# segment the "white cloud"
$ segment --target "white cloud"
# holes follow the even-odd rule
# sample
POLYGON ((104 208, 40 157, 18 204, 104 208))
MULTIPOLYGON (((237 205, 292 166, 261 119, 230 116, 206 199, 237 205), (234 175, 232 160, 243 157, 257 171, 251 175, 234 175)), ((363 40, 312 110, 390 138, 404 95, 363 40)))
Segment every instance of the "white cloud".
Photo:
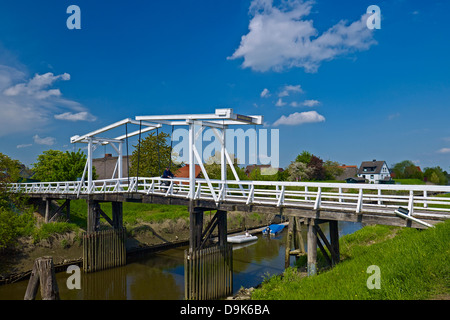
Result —
POLYGON ((31 144, 20 144, 15 147, 18 149, 23 148, 30 147, 33 145, 31 144))
POLYGON ((301 103, 294 101, 290 103, 290 106, 295 107, 302 107, 300 106, 313 107, 318 105, 321 103, 317 100, 306 100, 301 103))
POLYGON ((279 98, 276 103, 275 105, 278 107, 282 107, 283 106, 287 104, 281 100, 283 99, 281 98, 279 98))
POLYGON ((27 95, 32 96, 40 100, 53 96, 60 96, 61 94, 59 89, 44 90, 50 86, 59 79, 66 80, 70 80, 70 75, 66 73, 55 76, 53 73, 49 72, 42 75, 37 74, 31 79, 25 83, 20 83, 5 89, 2 93, 7 96, 27 95))
POLYGON ((302 90, 300 85, 286 85, 281 92, 280 92, 278 96, 281 97, 285 97, 290 95, 290 93, 303 93, 303 90, 302 90))
POLYGON ((77 113, 67 112, 60 114, 54 115, 54 118, 59 120, 78 121, 95 121, 96 117, 92 115, 88 112, 87 111, 83 111, 77 113))
POLYGON ((303 101, 302 105, 305 106, 309 107, 313 107, 318 105, 321 103, 317 100, 311 99, 312 100, 307 100, 303 101))
POLYGON ((436 152, 444 154, 446 153, 450 153, 450 148, 442 148, 436 152))
POLYGON ((38 144, 42 145, 46 145, 50 146, 55 144, 56 143, 56 139, 53 137, 48 137, 42 138, 37 135, 36 134, 33 138, 35 143, 38 144))
POLYGON ((283 125, 300 125, 306 123, 310 123, 321 122, 325 121, 325 117, 319 114, 315 111, 309 111, 307 112, 296 112, 286 117, 287 116, 281 116, 276 122, 275 120, 274 126, 283 125))
POLYGON ((86 122, 94 117, 89 114, 86 108, 79 103, 75 101, 64 98, 59 88, 51 88, 59 81, 68 81, 72 77, 67 73, 56 75, 50 72, 42 74, 36 74, 31 77, 27 76, 26 72, 10 66, 1 64, 0 61, 0 137, 20 132, 32 132, 39 128, 49 125, 50 121, 54 120, 56 115, 60 115, 65 113, 76 114, 87 111, 86 122))
POLYGON ((309 15, 314 1, 304 1, 300 0, 282 1, 278 7, 273 5, 273 0, 253 0, 250 7, 250 13, 252 17, 249 24, 249 32, 241 38, 240 45, 229 59, 243 59, 242 67, 262 72, 270 70, 279 71, 296 67, 303 68, 307 72, 316 72, 321 63, 352 52, 366 50, 376 42, 373 38, 373 31, 367 28, 366 23, 367 14, 362 15, 360 19, 349 24, 343 20, 319 35, 318 29, 314 28, 312 19, 306 20, 305 17, 309 15))
POLYGON ((265 98, 270 96, 270 91, 266 88, 264 89, 263 90, 260 95, 262 98, 265 98))

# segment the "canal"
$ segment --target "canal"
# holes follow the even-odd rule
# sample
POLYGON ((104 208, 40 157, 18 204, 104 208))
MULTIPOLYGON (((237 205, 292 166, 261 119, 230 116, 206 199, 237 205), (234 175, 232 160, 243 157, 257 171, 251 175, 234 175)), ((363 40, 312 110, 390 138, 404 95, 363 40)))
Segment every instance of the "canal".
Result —
MULTIPOLYGON (((61 300, 184 300, 184 251, 188 247, 181 247, 157 253, 142 255, 134 259, 125 266, 118 268, 92 273, 81 273, 81 290, 74 289, 69 290, 65 284, 70 274, 62 272, 56 274, 61 300)), ((287 234, 286 227, 280 235, 270 238, 257 233, 258 240, 246 244, 234 245, 233 252, 233 292, 235 293, 242 287, 254 287, 261 283, 265 277, 282 273, 284 269, 285 242, 287 234)), ((22 281, 17 283, 0 286, 0 300, 22 300, 27 287, 28 281, 22 281)), ((351 233, 361 228, 360 223, 339 222, 339 232, 340 236, 351 233)), ((328 229, 323 229, 324 233, 328 233, 328 229)), ((293 263, 293 258, 291 258, 291 266, 293 263)), ((40 299, 39 293, 37 299, 40 299)))

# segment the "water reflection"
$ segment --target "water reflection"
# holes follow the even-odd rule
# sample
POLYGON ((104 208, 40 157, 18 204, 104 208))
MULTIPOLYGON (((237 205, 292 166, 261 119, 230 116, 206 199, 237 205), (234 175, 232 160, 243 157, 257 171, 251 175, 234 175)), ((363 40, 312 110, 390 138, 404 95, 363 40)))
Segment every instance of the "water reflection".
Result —
MULTIPOLYGON (((67 290, 66 281, 70 275, 63 272, 56 275, 61 299, 66 300, 175 300, 184 299, 184 253, 184 247, 141 256, 125 266, 93 273, 81 273, 81 290, 67 290)), ((245 244, 235 245, 233 252, 233 292, 237 292, 242 287, 248 287, 257 286, 265 276, 283 273, 284 267, 285 244, 287 233, 285 229, 278 237, 266 237, 259 233, 257 241, 245 244)), ((14 299, 22 300, 28 283, 26 280, 15 284, 0 286, 0 300, 14 299)), ((361 224, 339 222, 339 236, 353 232, 361 228, 361 224)), ((321 226, 324 233, 328 234, 328 223, 321 226)), ((306 239, 306 232, 303 238, 306 239)), ((40 299, 39 293, 37 299, 40 299)))

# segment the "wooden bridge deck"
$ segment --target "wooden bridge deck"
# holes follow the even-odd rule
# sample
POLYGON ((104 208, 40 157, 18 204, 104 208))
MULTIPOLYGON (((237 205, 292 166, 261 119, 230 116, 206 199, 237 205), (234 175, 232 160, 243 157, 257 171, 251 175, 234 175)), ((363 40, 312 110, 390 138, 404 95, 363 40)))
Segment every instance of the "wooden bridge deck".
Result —
POLYGON ((450 198, 444 195, 450 192, 450 186, 412 185, 380 185, 263 181, 227 181, 213 180, 209 183, 205 180, 197 179, 193 197, 189 192, 189 179, 133 178, 97 180, 90 187, 84 182, 54 182, 11 184, 10 192, 23 192, 33 198, 68 199, 82 199, 98 201, 136 202, 191 206, 214 210, 271 213, 305 218, 370 223, 423 228, 423 225, 414 221, 414 218, 431 225, 450 218, 450 198), (409 211, 410 220, 400 217, 394 212, 401 206, 409 211), (164 181, 169 185, 163 186, 164 181))

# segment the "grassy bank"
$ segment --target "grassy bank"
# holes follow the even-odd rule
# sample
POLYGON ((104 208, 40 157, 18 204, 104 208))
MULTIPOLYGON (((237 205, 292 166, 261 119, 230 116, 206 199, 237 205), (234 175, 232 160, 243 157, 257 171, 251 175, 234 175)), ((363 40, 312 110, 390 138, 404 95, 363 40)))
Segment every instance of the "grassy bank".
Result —
MULTIPOLYGON (((171 219, 175 220, 181 218, 189 219, 189 213, 186 206, 169 205, 123 202, 123 210, 125 214, 123 216, 123 222, 126 227, 131 227, 141 222, 160 222, 166 219, 171 219)), ((79 227, 85 229, 87 222, 87 203, 83 200, 73 200, 71 203, 71 211, 70 220, 79 227)), ((111 203, 101 203, 101 209, 112 219, 112 207, 111 203)))
POLYGON ((322 299, 337 300, 341 299, 352 300, 380 299, 393 300, 428 299, 439 296, 448 298, 450 293, 450 220, 428 230, 419 230, 408 228, 396 228, 384 226, 370 226, 358 231, 353 234, 342 237, 340 241, 342 262, 332 269, 311 277, 306 277, 294 268, 288 268, 283 276, 277 276, 267 280, 252 294, 252 299, 289 300, 322 299), (378 266, 380 271, 381 289, 369 289, 367 285, 368 279, 373 273, 367 273, 368 267, 374 265, 378 266))

